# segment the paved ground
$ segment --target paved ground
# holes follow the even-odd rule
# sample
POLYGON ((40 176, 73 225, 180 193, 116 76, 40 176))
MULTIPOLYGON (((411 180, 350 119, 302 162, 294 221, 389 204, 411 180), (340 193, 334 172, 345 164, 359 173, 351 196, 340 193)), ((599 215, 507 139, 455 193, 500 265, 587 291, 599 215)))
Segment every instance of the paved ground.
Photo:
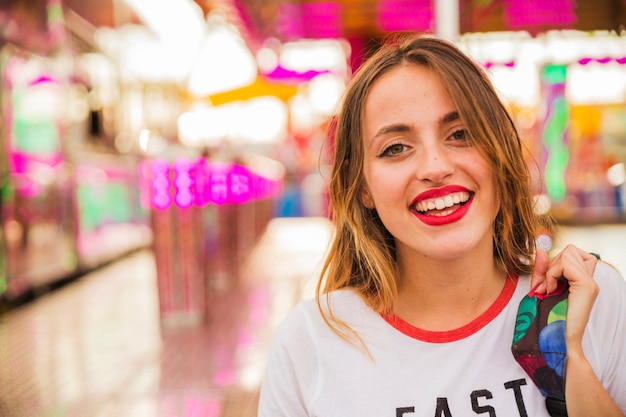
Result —
MULTIPOLYGON (((190 327, 164 327, 160 319, 154 254, 150 251, 143 251, 122 259, 7 315, 0 324, 0 416, 5 417, 195 417, 256 417, 258 388, 272 334, 287 312, 302 298, 311 296, 330 231, 328 221, 316 218, 273 219, 245 265, 237 283, 216 292, 212 298, 206 323, 190 327)), ((599 254, 626 274, 626 224, 562 228, 554 246, 558 251, 567 241, 599 254)))

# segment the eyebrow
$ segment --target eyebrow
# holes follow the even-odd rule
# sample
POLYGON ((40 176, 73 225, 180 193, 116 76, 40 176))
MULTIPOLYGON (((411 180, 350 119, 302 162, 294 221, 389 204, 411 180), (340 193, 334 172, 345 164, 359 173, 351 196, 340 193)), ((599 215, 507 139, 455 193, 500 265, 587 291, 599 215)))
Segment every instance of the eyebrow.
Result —
POLYGON ((376 137, 382 136, 389 133, 406 132, 410 130, 409 126, 405 124, 394 124, 386 126, 385 126, 378 130, 374 136, 372 137, 374 138, 378 138, 376 137))
MULTIPOLYGON (((384 126, 376 132, 372 139, 382 136, 389 133, 394 133, 405 132, 410 131, 411 127, 405 124, 397 123, 399 124, 393 124, 386 126, 384 126)), ((440 124, 446 124, 460 119, 459 111, 453 111, 444 115, 440 120, 440 124)))
POLYGON ((441 123, 444 124, 459 120, 460 118, 458 111, 453 111, 449 113, 445 114, 441 120, 441 123))

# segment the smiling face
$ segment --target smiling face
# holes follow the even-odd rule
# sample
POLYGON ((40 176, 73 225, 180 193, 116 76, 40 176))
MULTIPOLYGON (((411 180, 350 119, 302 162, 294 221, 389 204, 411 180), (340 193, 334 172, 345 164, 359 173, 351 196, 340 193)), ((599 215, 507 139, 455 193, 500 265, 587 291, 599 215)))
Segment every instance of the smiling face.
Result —
POLYGON ((417 253, 433 259, 446 260, 483 253, 492 255, 493 224, 499 209, 492 170, 487 160, 472 143, 469 135, 454 104, 437 75, 425 65, 407 64, 395 68, 381 76, 373 85, 366 98, 363 116, 364 184, 361 195, 362 202, 366 207, 376 210, 382 222, 394 238, 398 261, 402 262, 402 257, 417 253))

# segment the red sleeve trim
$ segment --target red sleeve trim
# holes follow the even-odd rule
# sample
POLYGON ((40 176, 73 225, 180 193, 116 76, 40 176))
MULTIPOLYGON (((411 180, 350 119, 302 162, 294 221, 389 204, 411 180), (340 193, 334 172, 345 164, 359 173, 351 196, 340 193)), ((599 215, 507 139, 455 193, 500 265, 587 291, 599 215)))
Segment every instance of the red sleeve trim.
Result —
POLYGON ((381 314, 384 320, 399 331, 408 336, 425 342, 436 343, 445 343, 457 341, 467 337, 475 333, 484 327, 500 314, 511 299, 515 291, 518 280, 518 275, 509 274, 504 287, 499 296, 487 310, 471 322, 459 328, 447 331, 431 331, 418 328, 412 325, 393 314, 381 314))

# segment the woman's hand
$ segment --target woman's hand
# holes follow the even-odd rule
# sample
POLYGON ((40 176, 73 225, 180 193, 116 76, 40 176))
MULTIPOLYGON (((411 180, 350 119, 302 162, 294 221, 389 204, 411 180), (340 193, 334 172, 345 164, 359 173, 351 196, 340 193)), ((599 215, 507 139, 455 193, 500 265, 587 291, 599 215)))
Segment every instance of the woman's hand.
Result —
POLYGON ((551 260, 546 252, 541 250, 537 250, 531 286, 536 294, 549 294, 555 290, 560 279, 567 279, 569 287, 568 307, 566 325, 566 339, 568 351, 568 355, 582 354, 582 337, 589 318, 590 313, 598 293, 599 289, 592 277, 597 263, 597 257, 570 244, 551 260))

